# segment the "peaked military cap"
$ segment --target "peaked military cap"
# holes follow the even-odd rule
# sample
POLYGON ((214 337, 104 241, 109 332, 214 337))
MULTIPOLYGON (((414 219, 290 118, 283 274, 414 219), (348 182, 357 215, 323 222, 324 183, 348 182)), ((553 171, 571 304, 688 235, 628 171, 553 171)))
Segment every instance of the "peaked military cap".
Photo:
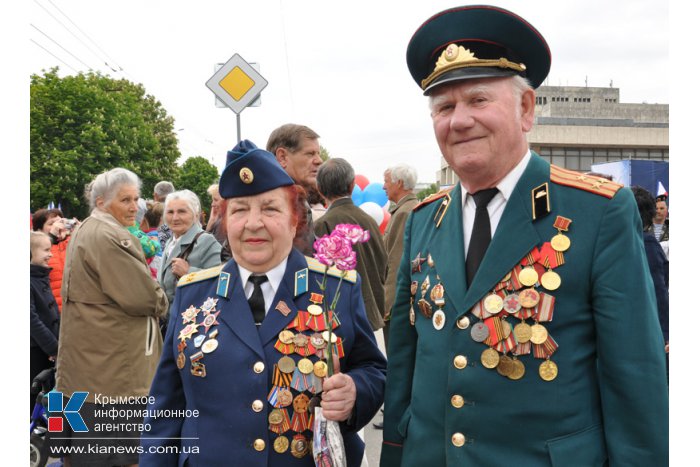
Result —
POLYGON ((468 79, 519 75, 528 79, 533 88, 538 88, 550 71, 551 57, 549 47, 541 34, 529 23, 514 13, 499 7, 484 5, 469 5, 447 9, 431 17, 418 28, 409 42, 407 50, 407 65, 412 76, 427 96, 430 90, 441 84, 468 79))
POLYGON ((227 152, 227 162, 220 179, 219 186, 219 192, 222 198, 230 198, 256 195, 279 187, 293 185, 294 181, 281 166, 272 153, 258 147, 248 140, 242 140, 231 150, 227 152))

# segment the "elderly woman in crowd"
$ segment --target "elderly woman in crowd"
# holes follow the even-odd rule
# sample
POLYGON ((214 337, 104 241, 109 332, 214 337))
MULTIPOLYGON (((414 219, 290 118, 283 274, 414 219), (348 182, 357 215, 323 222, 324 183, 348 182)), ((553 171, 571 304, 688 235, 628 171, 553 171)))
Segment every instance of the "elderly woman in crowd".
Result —
POLYGON ((158 280, 166 293, 169 303, 173 302, 177 282, 185 274, 213 267, 221 264, 220 257, 221 246, 212 234, 203 231, 200 221, 201 208, 199 199, 196 194, 189 190, 182 190, 171 193, 166 197, 164 211, 165 222, 169 227, 173 236, 168 240, 165 246, 158 275, 158 280))
MULTIPOLYGON (((87 400, 79 412, 89 431, 84 432, 64 421, 61 435, 64 443, 82 447, 84 454, 72 453, 66 460, 66 465, 129 465, 137 463, 139 456, 125 451, 124 446, 134 446, 141 418, 126 415, 127 410, 142 411, 162 348, 162 340, 156 319, 167 312, 167 302, 164 292, 150 276, 140 244, 127 229, 135 220, 141 182, 136 175, 124 168, 115 168, 96 177, 86 191, 92 213, 73 234, 67 253, 62 290, 64 301, 59 338, 56 390, 63 394, 64 404, 77 392, 87 391, 87 400), (119 416, 115 418, 104 416, 113 409, 119 416), (106 431, 105 424, 121 429, 106 431), (87 449, 90 444, 100 449, 87 449)), ((76 394, 72 402, 74 407, 81 401, 81 394, 76 394)))
POLYGON ((151 430, 142 436, 141 466, 213 466, 217 465, 266 466, 314 466, 312 451, 314 408, 320 405, 325 418, 339 423, 349 467, 359 466, 365 449, 357 431, 372 419, 383 402, 386 360, 378 348, 364 309, 359 278, 353 270, 339 283, 339 270, 332 268, 326 276, 320 262, 292 248, 297 226, 306 224, 303 189, 298 187, 269 153, 244 140, 231 151, 218 188, 226 203, 223 216, 233 256, 225 265, 185 276, 179 283, 171 311, 163 355, 151 390, 152 411, 179 409, 198 410, 198 417, 146 418, 151 430), (327 333, 320 304, 331 299, 337 288, 339 293, 331 334, 327 333), (329 370, 325 359, 329 338, 336 358, 334 376, 327 377, 329 370), (319 286, 326 279, 327 296, 319 286))

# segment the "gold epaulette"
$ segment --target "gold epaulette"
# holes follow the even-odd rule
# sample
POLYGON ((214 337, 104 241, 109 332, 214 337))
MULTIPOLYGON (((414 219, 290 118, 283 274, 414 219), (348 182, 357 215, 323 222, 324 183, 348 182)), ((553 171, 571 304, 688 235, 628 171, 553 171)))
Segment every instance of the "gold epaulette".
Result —
POLYGON ((413 209, 414 212, 427 205, 439 199, 441 199, 448 195, 454 187, 454 186, 442 190, 427 197, 422 201, 416 205, 413 209))
MULTIPOLYGON (((343 279, 351 283, 355 283, 357 279, 357 274, 356 270, 342 271, 333 266, 327 270, 327 274, 339 278, 343 272, 347 273, 343 279)), ((315 272, 323 274, 326 270, 326 266, 316 259, 312 257, 306 256, 307 263, 309 269, 315 272)))
POLYGON ((176 286, 179 287, 215 277, 219 276, 223 268, 223 265, 218 266, 202 270, 186 274, 180 278, 176 286))
POLYGON ((564 169, 554 165, 550 165, 550 180, 555 183, 576 188, 609 198, 612 198, 623 185, 597 176, 587 175, 575 171, 564 169))

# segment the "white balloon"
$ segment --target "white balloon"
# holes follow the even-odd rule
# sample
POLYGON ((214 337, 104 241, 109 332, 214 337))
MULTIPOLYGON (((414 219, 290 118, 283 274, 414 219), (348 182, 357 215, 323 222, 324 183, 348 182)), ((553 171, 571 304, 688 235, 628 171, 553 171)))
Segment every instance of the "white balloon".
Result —
POLYGON ((377 203, 373 202, 364 202, 359 207, 371 217, 374 219, 378 226, 382 223, 384 216, 383 209, 377 203))

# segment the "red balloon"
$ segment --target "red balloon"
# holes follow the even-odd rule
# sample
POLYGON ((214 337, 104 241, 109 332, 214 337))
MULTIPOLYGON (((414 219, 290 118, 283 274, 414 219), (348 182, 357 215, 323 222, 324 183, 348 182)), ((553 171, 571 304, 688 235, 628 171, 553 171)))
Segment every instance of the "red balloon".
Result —
POLYGON ((369 180, 363 175, 359 174, 355 176, 355 184, 359 186, 361 190, 365 190, 363 189, 369 184, 369 180))
POLYGON ((391 217, 391 215, 388 211, 387 209, 383 209, 383 214, 384 216, 382 222, 379 227, 380 232, 383 236, 385 233, 385 231, 391 217))

